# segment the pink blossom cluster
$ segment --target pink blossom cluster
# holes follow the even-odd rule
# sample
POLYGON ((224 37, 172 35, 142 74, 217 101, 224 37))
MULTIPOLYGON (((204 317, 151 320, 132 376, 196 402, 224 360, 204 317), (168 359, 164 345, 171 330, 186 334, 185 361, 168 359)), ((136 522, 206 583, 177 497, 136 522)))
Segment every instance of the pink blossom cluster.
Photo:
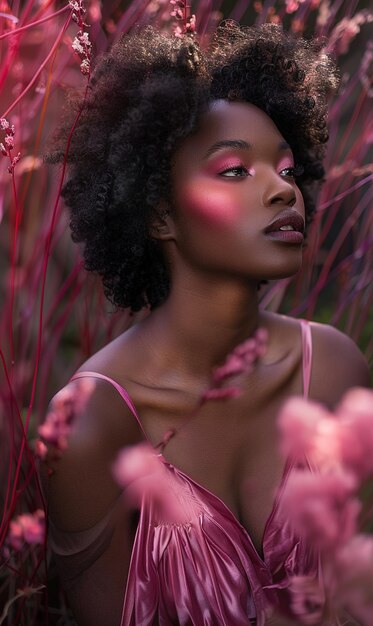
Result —
POLYGON ((298 10, 300 4, 301 4, 306 0, 285 0, 286 10, 287 13, 289 14, 293 13, 298 10))
POLYGON ((147 441, 134 446, 123 448, 119 453, 112 467, 112 473, 117 483, 126 490, 127 501, 134 506, 139 506, 143 498, 150 499, 157 508, 158 515, 166 522, 171 523, 185 524, 188 520, 187 508, 183 504, 179 496, 175 482, 171 480, 162 455, 158 453, 147 441))
POLYGON ((54 454, 58 456, 60 452, 66 449, 68 444, 68 438, 75 419, 83 410, 94 388, 95 383, 90 379, 78 379, 75 383, 61 390, 54 399, 50 409, 46 416, 44 423, 38 427, 38 432, 43 441, 37 441, 36 448, 36 454, 43 460, 47 459, 48 449, 44 442, 48 443, 53 450, 54 454))
POLYGON ((43 544, 45 537, 45 532, 46 528, 45 521, 45 514, 43 510, 39 509, 31 514, 21 514, 14 520, 10 522, 9 531, 7 538, 7 545, 13 550, 18 551, 22 549, 25 543, 29 545, 43 544))
POLYGON ((351 18, 344 18, 337 23, 330 36, 327 50, 332 51, 338 54, 345 54, 348 52, 351 42, 357 35, 360 31, 363 24, 373 22, 373 13, 367 10, 362 10, 357 13, 351 18))
POLYGON ((370 390, 356 388, 349 391, 344 397, 334 413, 329 412, 326 408, 316 403, 299 398, 293 398, 288 401, 281 412, 278 419, 281 436, 281 447, 284 457, 304 455, 324 473, 334 470, 341 471, 349 471, 358 483, 373 475, 373 394, 370 390))
POLYGON ((290 589, 292 601, 292 610, 301 622, 307 626, 312 626, 321 625, 325 611, 325 595, 324 591, 318 582, 313 577, 300 575, 293 577, 290 583, 290 589))
POLYGON ((84 22, 83 17, 86 12, 82 0, 69 0, 69 4, 73 10, 72 15, 72 19, 78 24, 80 29, 72 44, 72 48, 79 56, 81 60, 80 68, 83 75, 90 76, 91 66, 91 59, 92 45, 89 38, 89 33, 85 30, 89 26, 84 22))
POLYGON ((235 398, 242 394, 242 388, 236 384, 233 386, 224 386, 229 379, 244 375, 248 375, 253 371, 256 361, 265 354, 268 338, 268 334, 265 328, 260 328, 255 331, 253 336, 235 348, 228 356, 224 364, 214 369, 211 384, 208 390, 202 395, 202 401, 235 398))
POLYGON ((11 125, 9 121, 4 118, 0 118, 0 128, 5 132, 5 136, 4 143, 0 142, 0 151, 2 155, 10 159, 10 164, 7 169, 11 175, 20 159, 20 153, 13 157, 11 153, 14 148, 14 143, 15 129, 14 125, 11 125))
MULTIPOLYGON (((291 398, 284 406, 278 418, 283 456, 295 459, 302 467, 292 471, 283 489, 281 501, 280 513, 308 543, 319 552, 323 563, 324 589, 330 609, 336 614, 341 610, 349 611, 354 618, 363 620, 363 624, 373 624, 373 538, 361 532, 358 525, 361 519, 362 503, 359 497, 361 488, 373 479, 373 392, 362 388, 355 388, 346 393, 333 414, 319 404, 298 398, 291 398)), ((303 624, 318 624, 318 620, 312 621, 312 612, 304 611, 305 599, 312 581, 294 578, 293 610, 303 624)), ((366 515, 369 521, 373 516, 373 508, 366 515)))
POLYGON ((114 477, 119 485, 123 488, 128 488, 128 497, 137 505, 140 495, 154 493, 161 493, 164 489, 164 468, 159 456, 151 446, 151 445, 145 442, 135 446, 127 447, 121 450, 112 468, 114 477))
POLYGON ((170 15, 178 21, 184 21, 183 28, 176 24, 174 28, 174 35, 178 37, 182 37, 185 33, 194 34, 196 29, 196 19, 195 15, 189 15, 190 4, 186 1, 182 0, 170 0, 170 4, 174 7, 173 8, 170 15))

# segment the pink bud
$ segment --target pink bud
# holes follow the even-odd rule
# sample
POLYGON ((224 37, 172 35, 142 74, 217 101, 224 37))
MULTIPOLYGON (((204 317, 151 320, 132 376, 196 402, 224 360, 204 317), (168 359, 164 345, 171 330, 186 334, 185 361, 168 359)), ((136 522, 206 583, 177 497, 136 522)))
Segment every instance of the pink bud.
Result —
POLYGON ((9 135, 8 134, 5 138, 5 144, 8 149, 11 150, 14 148, 14 140, 13 136, 9 135))
POLYGON ((47 446, 39 439, 38 439, 35 444, 35 452, 36 456, 42 460, 43 460, 47 457, 48 451, 47 446))

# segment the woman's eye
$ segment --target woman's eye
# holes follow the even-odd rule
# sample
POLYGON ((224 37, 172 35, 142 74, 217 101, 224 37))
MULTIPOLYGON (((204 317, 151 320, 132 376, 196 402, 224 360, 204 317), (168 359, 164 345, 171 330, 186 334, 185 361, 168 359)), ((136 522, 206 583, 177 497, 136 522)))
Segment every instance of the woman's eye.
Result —
POLYGON ((297 177, 301 176, 304 171, 304 167, 297 165, 296 166, 290 167, 285 168, 280 171, 280 175, 291 178, 295 179, 297 177))
POLYGON ((249 174, 248 170, 243 166, 233 166, 235 167, 230 167, 220 172, 219 175, 225 177, 247 177, 249 174))

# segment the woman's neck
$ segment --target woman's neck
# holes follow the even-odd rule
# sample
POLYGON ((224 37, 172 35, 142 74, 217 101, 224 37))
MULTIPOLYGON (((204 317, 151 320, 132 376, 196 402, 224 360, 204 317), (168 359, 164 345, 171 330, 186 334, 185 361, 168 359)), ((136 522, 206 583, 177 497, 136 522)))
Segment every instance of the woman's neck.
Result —
POLYGON ((180 281, 172 290, 166 302, 148 317, 142 329, 143 338, 151 348, 152 353, 156 354, 160 367, 170 365, 175 372, 183 373, 187 376, 209 378, 213 367, 222 363, 227 355, 239 344, 252 335, 258 325, 259 314, 258 305, 257 284, 246 281, 218 280, 212 278, 208 280, 180 281))

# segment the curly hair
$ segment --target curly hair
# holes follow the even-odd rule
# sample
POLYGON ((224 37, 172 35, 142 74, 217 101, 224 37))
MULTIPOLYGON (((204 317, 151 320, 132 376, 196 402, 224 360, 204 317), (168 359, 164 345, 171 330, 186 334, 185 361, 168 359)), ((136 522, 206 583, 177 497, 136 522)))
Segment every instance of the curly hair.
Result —
POLYGON ((302 165, 302 172, 297 179, 305 200, 307 223, 315 210, 314 185, 324 177, 322 161, 328 136, 326 124, 328 91, 336 85, 336 74, 333 64, 318 42, 295 38, 277 26, 243 27, 227 21, 218 28, 207 49, 202 50, 194 39, 187 36, 183 38, 162 34, 150 27, 123 36, 97 64, 85 100, 76 94, 71 102, 70 112, 54 138, 53 149, 46 156, 47 161, 55 163, 63 161, 68 134, 71 128, 71 111, 78 110, 82 112, 72 137, 68 157, 69 176, 62 193, 71 215, 70 224, 74 241, 83 243, 85 268, 101 275, 106 297, 116 306, 137 311, 146 306, 154 309, 166 299, 170 289, 170 278, 158 243, 149 235, 149 225, 162 200, 172 207, 171 172, 172 158, 181 141, 195 130, 199 120, 213 100, 246 101, 259 107, 269 115, 293 150, 295 161, 302 165))

